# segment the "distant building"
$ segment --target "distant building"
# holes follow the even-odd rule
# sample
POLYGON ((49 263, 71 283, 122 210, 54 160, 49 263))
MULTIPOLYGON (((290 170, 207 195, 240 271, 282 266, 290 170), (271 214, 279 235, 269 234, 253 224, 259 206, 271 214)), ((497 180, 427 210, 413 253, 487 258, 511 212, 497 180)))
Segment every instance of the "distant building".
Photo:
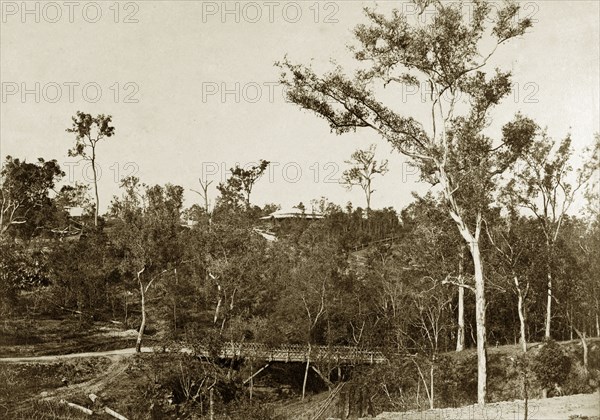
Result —
POLYGON ((84 209, 82 208, 84 207, 65 207, 65 209, 69 214, 70 217, 82 217, 84 209))
POLYGON ((323 219, 324 215, 319 213, 313 212, 307 212, 298 208, 294 208, 290 210, 278 210, 274 212, 267 216, 261 218, 261 220, 280 220, 300 218, 303 219, 323 219))

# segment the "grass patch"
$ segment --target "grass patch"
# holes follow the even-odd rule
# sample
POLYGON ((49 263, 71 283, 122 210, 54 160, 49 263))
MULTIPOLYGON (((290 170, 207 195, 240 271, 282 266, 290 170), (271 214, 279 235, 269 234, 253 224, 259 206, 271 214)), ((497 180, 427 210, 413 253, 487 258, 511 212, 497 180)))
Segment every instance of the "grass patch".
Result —
MULTIPOLYGON (((31 398, 38 397, 44 391, 49 391, 90 380, 106 369, 111 362, 106 358, 92 358, 88 359, 78 359, 49 363, 11 363, 3 364, 0 370, 0 418, 13 419, 15 413, 19 413, 23 406, 23 402, 31 398)), ((39 418, 34 416, 27 419, 39 418)))
POLYGON ((33 419, 40 420, 54 420, 58 419, 65 420, 76 420, 89 419, 89 416, 74 409, 69 407, 65 404, 52 401, 34 401, 30 406, 21 408, 13 413, 11 419, 18 420, 29 420, 33 419))
POLYGON ((121 349, 135 346, 135 339, 131 337, 110 337, 110 331, 119 332, 123 331, 120 327, 110 323, 102 322, 93 322, 81 323, 77 317, 68 316, 60 319, 41 319, 33 320, 24 318, 9 320, 0 323, 0 357, 20 357, 67 354, 71 353, 100 351, 121 349))

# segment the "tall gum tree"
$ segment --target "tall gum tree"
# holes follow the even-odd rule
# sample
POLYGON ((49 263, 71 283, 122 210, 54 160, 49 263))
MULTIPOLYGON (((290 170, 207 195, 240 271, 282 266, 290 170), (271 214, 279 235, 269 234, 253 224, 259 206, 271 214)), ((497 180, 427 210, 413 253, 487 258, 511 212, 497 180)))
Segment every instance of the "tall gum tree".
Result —
POLYGON ((460 3, 416 0, 415 4, 420 11, 431 10, 434 17, 426 24, 419 17, 413 19, 394 9, 389 17, 365 8, 368 24, 358 25, 353 32, 359 43, 353 50, 354 56, 363 66, 352 76, 346 76, 340 67, 320 77, 310 67, 290 62, 287 57, 277 65, 282 69, 281 82, 288 88, 287 95, 289 100, 327 120, 333 132, 340 134, 354 131, 358 128, 370 128, 393 145, 396 150, 409 158, 413 165, 419 168, 423 179, 439 186, 444 196, 449 213, 472 255, 475 283, 478 367, 478 403, 484 404, 486 399, 486 359, 485 280, 479 243, 483 214, 497 175, 503 172, 507 165, 527 148, 533 134, 531 130, 532 122, 519 116, 505 132, 501 144, 495 145, 481 133, 488 123, 489 110, 511 91, 510 73, 498 69, 489 76, 485 72, 488 62, 500 45, 523 35, 531 25, 530 19, 518 19, 519 6, 513 2, 507 2, 493 14, 489 3, 482 0, 473 1, 469 17, 460 3), (431 117, 422 122, 407 114, 412 111, 398 101, 393 107, 383 103, 375 91, 385 88, 426 87, 431 117), (462 101, 469 102, 466 106, 455 106, 462 101), (466 108, 461 115, 456 115, 459 108, 466 108))
POLYGON ((545 338, 551 338, 552 304, 555 299, 553 292, 555 277, 553 270, 553 263, 555 256, 555 248, 563 227, 565 220, 578 192, 587 185, 597 171, 600 155, 600 141, 597 134, 593 143, 584 150, 583 164, 575 171, 571 164, 573 156, 572 140, 569 135, 559 142, 542 133, 533 143, 530 148, 530 153, 524 154, 511 168, 511 178, 506 188, 506 195, 515 205, 530 211, 538 221, 542 231, 546 249, 546 276, 547 280, 546 301, 545 338))
POLYGON ((72 117, 72 127, 65 131, 76 134, 76 139, 75 146, 67 152, 70 157, 75 157, 79 156, 90 162, 93 173, 93 177, 95 200, 94 223, 98 227, 99 202, 98 185, 97 160, 96 151, 98 142, 104 138, 114 136, 115 128, 110 125, 112 121, 112 117, 101 114, 95 117, 90 114, 78 111, 75 117, 72 117))
POLYGON ((497 217, 493 224, 486 220, 485 228, 488 239, 497 256, 497 260, 494 266, 499 276, 504 278, 507 283, 512 284, 512 288, 517 298, 517 312, 519 320, 519 334, 522 351, 527 353, 527 309, 530 290, 530 274, 534 265, 534 259, 539 258, 539 231, 535 221, 519 215, 517 209, 509 207, 507 217, 497 217))
POLYGON ((372 144, 367 150, 357 149, 351 156, 351 160, 345 162, 351 167, 343 172, 341 182, 349 191, 355 185, 359 185, 365 194, 366 204, 366 213, 368 218, 371 208, 371 196, 375 191, 372 185, 374 176, 378 174, 382 176, 388 172, 388 161, 384 160, 378 164, 375 155, 376 145, 372 144))
MULTIPOLYGON (((586 186, 585 194, 586 204, 584 211, 587 227, 585 241, 581 240, 582 249, 585 255, 600 255, 600 162, 596 161, 596 165, 590 178, 590 182, 586 186)), ((590 282, 591 297, 593 301, 596 337, 600 337, 600 284, 597 280, 597 275, 600 271, 600 258, 590 258, 586 268, 586 276, 590 282)), ((594 140, 597 148, 600 147, 600 133, 596 133, 594 140)), ((600 155, 600 149, 595 155, 600 155)))
POLYGON ((252 190, 257 181, 261 178, 270 163, 271 162, 261 159, 258 164, 252 166, 247 169, 238 165, 230 169, 231 175, 225 183, 220 183, 217 188, 221 194, 220 200, 221 204, 233 205, 234 206, 243 201, 246 209, 250 209, 250 198, 252 190))

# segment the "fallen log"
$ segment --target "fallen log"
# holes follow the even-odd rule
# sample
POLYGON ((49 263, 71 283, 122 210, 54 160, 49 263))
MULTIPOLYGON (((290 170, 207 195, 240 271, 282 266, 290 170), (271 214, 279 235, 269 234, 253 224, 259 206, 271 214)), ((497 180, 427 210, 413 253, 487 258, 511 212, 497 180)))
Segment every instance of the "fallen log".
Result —
POLYGON ((93 411, 87 408, 74 403, 69 402, 63 399, 61 399, 60 402, 69 406, 70 407, 77 409, 81 411, 86 414, 91 415, 93 414, 93 411))
POLYGON ((116 412, 108 407, 105 406, 104 409, 105 412, 110 415, 118 419, 119 420, 128 420, 127 418, 116 412))

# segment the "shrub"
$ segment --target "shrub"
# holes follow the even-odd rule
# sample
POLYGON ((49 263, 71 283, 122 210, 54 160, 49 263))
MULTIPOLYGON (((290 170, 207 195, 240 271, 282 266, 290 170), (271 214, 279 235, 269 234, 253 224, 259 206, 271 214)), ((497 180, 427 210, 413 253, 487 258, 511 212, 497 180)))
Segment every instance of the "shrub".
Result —
POLYGON ((546 390, 554 388, 557 385, 562 385, 570 372, 571 368, 571 360, 558 343, 551 339, 547 339, 537 355, 534 358, 533 364, 532 368, 542 389, 546 390))
POLYGON ((454 360, 447 356, 443 355, 439 358, 440 372, 438 394, 440 399, 439 403, 443 406, 459 406, 472 403, 476 401, 477 391, 477 358, 476 354, 469 354, 454 360))

